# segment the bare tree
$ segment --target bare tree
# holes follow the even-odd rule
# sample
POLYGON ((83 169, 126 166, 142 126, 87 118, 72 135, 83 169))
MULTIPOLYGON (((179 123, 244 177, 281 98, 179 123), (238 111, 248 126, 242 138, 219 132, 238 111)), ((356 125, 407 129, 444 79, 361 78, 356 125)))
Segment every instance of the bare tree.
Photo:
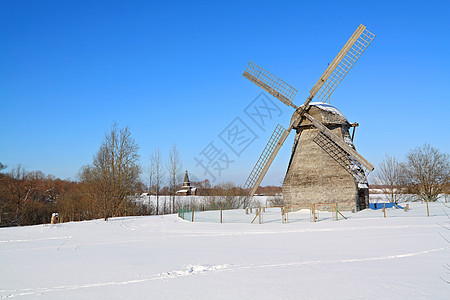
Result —
POLYGON ((55 187, 56 179, 52 176, 47 176, 39 171, 27 172, 20 164, 7 174, 2 174, 0 184, 0 216, 1 214, 0 223, 7 226, 20 225, 27 225, 45 223, 49 218, 53 205, 59 194, 55 187), (2 217, 5 213, 5 218, 2 217))
POLYGON ((169 159, 166 166, 168 172, 169 180, 169 189, 171 196, 171 213, 175 213, 175 206, 176 192, 179 181, 182 168, 182 163, 180 157, 179 152, 175 144, 174 144, 169 154, 169 159))
POLYGON ((153 188, 154 174, 154 169, 151 164, 147 169, 146 172, 148 176, 148 184, 149 182, 148 188, 148 192, 150 196, 151 193, 153 188))
POLYGON ((238 187, 232 182, 225 182, 220 184, 219 183, 218 188, 222 191, 220 192, 223 206, 226 209, 235 209, 239 208, 242 204, 244 200, 242 197, 241 189, 238 187))
POLYGON ((154 152, 151 158, 151 166, 153 177, 153 187, 155 192, 156 198, 156 213, 158 216, 159 212, 159 199, 160 191, 162 187, 164 180, 164 176, 165 176, 163 168, 162 156, 159 147, 154 151, 154 152))
POLYGON ((386 154, 384 159, 381 162, 378 167, 375 182, 379 185, 388 201, 392 203, 397 203, 402 200, 405 196, 403 189, 405 185, 404 178, 404 169, 401 164, 397 159, 386 154))
POLYGON ((406 158, 406 162, 404 166, 405 170, 406 179, 409 184, 412 193, 418 196, 420 200, 431 201, 436 201, 438 198, 440 193, 442 193, 446 185, 449 183, 450 171, 449 155, 441 152, 428 144, 416 148, 409 152, 406 158))
POLYGON ((138 146, 132 137, 128 127, 119 130, 115 121, 110 130, 106 135, 97 153, 94 157, 92 165, 83 167, 80 176, 81 181, 85 184, 87 194, 97 205, 99 212, 106 221, 110 217, 126 213, 128 197, 132 194, 139 181, 139 176, 141 172, 139 162, 138 146))
POLYGON ((10 171, 9 176, 10 180, 8 180, 8 189, 10 194, 12 198, 15 203, 15 212, 14 221, 13 221, 16 225, 20 225, 23 211, 22 207, 25 202, 30 199, 33 187, 29 183, 27 179, 27 173, 23 167, 19 164, 14 168, 10 171))
POLYGON ((150 215, 152 211, 152 209, 151 197, 154 187, 154 168, 152 162, 152 157, 150 157, 150 165, 146 170, 146 171, 148 178, 148 203, 147 208, 150 215))
POLYGON ((275 196, 271 196, 269 199, 270 205, 275 206, 283 206, 284 204, 284 200, 282 196, 281 195, 277 195, 275 196))

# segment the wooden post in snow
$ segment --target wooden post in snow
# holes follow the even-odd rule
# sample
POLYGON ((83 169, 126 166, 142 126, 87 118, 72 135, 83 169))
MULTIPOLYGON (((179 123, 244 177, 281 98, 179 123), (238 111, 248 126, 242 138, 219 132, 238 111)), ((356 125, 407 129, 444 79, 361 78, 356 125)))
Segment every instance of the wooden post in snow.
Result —
POLYGON ((194 208, 192 208, 192 222, 194 222, 194 208))
POLYGON ((347 217, 346 217, 338 210, 336 211, 345 219, 347 219, 347 217))
POLYGON ((223 220, 222 216, 223 204, 220 209, 220 222, 221 224, 223 220))
POLYGON ((427 213, 428 217, 430 216, 429 211, 429 209, 428 200, 426 200, 427 209, 427 213))
POLYGON ((256 214, 254 218, 251 223, 252 225, 254 221, 255 221, 259 214, 258 213, 257 211, 256 214))
POLYGON ((385 203, 383 203, 383 208, 384 218, 386 218, 386 214, 385 203))
POLYGON ((286 214, 285 218, 286 216, 286 223, 288 223, 289 212, 289 208, 287 207, 286 206, 285 216, 286 214))
POLYGON ((259 224, 262 224, 262 209, 259 205, 259 210, 258 208, 259 212, 258 214, 259 216, 259 224))

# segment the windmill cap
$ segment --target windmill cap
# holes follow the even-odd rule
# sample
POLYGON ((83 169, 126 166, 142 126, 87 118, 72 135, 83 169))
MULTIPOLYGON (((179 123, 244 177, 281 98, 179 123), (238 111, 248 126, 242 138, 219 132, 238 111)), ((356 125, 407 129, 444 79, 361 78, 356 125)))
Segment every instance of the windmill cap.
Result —
MULTIPOLYGON (((342 112, 335 107, 327 103, 319 102, 311 102, 308 112, 310 115, 325 125, 333 125, 350 126, 350 124, 342 112)), ((306 119, 302 122, 301 126, 307 126, 312 125, 310 121, 306 119)))

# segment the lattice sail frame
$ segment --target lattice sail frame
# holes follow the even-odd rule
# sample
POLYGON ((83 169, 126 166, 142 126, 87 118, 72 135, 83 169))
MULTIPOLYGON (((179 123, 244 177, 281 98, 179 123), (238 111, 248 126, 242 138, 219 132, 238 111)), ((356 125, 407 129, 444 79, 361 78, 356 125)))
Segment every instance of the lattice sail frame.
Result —
POLYGON ((245 77, 264 89, 284 103, 289 106, 292 105, 292 102, 298 91, 293 87, 276 76, 265 70, 251 61, 249 61, 248 65, 243 75, 245 77), (279 97, 280 94, 283 97, 279 97))
POLYGON ((337 162, 360 183, 367 183, 367 179, 366 174, 368 174, 370 170, 365 169, 359 162, 346 152, 338 145, 324 134, 322 132, 318 131, 317 135, 313 139, 314 142, 337 162))
POLYGON ((374 39, 375 35, 366 29, 365 29, 358 38, 332 73, 316 94, 315 98, 322 102, 330 102, 329 98, 335 89, 346 75, 362 54, 372 41, 374 39))
POLYGON ((278 124, 271 136, 263 151, 254 167, 251 172, 244 185, 244 189, 249 189, 253 188, 258 178, 262 172, 264 167, 269 159, 276 146, 280 140, 281 136, 287 130, 279 124, 278 124))

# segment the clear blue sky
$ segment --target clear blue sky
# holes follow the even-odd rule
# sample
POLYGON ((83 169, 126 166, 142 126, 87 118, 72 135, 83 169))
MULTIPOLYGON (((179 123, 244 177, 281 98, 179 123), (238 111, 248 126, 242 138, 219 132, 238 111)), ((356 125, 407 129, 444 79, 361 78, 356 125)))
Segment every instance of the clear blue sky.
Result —
MULTIPOLYGON (((90 163, 106 132, 115 120, 121 127, 128 126, 140 148, 142 166, 148 165, 151 153, 159 146, 165 158, 174 143, 179 147, 185 168, 195 177, 201 179, 207 177, 195 161, 205 154, 211 142, 221 151, 219 163, 224 167, 226 154, 231 162, 217 177, 216 183, 229 180, 242 185, 278 122, 287 127, 293 110, 270 96, 280 110, 260 128, 243 111, 260 94, 260 89, 242 76, 248 61, 252 60, 300 90, 294 101, 298 105, 304 102, 310 89, 358 25, 362 23, 377 37, 333 94, 331 104, 340 109, 350 121, 360 123, 355 139, 357 150, 376 166, 386 153, 402 158, 412 148, 428 143, 450 153, 449 125, 450 101, 450 1, 260 1, 182 2, 158 1, 0 1, 0 162, 12 167, 20 163, 28 170, 39 170, 58 177, 75 179, 81 166, 90 163), (241 121, 253 130, 253 135, 246 148, 233 152, 223 141, 223 131, 241 121)), ((280 184, 285 174, 294 136, 292 132, 262 184, 280 184)))

